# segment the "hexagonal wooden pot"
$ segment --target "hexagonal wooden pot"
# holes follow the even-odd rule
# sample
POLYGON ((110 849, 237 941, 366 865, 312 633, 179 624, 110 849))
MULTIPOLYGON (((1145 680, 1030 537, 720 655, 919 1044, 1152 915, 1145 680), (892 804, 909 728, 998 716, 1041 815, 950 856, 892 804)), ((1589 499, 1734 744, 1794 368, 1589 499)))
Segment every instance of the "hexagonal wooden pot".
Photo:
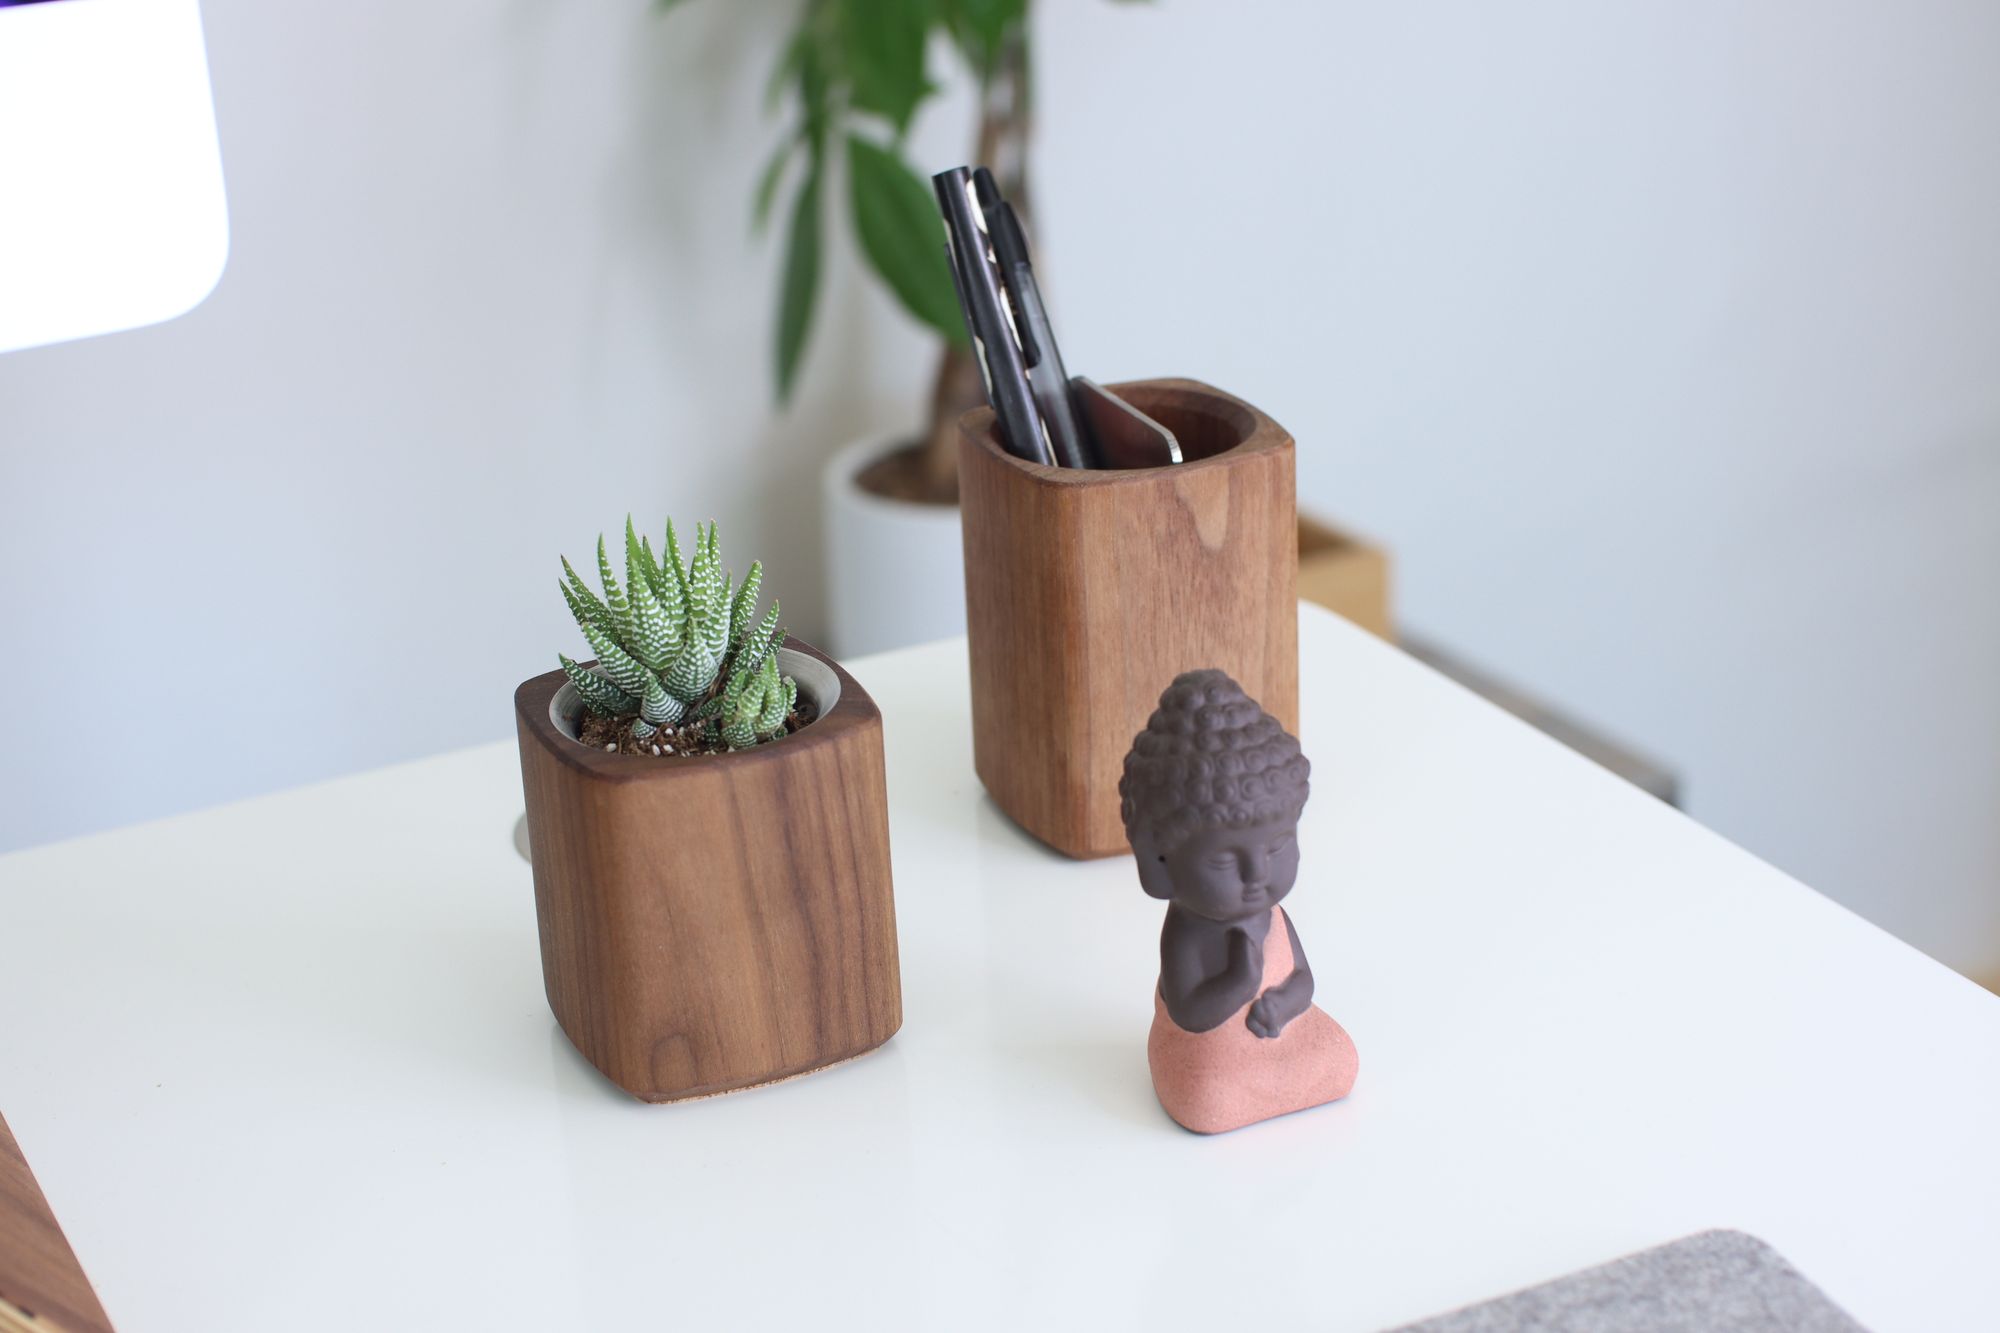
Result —
POLYGON ((884 1043, 901 1024, 900 978, 891 879, 881 715, 864 689, 839 665, 803 643, 788 639, 780 663, 820 714, 793 736, 733 754, 672 759, 604 753, 575 740, 582 704, 560 670, 524 682, 515 700, 546 995, 559 1024, 582 1054, 620 1088, 646 1101, 667 1102, 743 1089, 802 1075, 858 1056, 884 1043))

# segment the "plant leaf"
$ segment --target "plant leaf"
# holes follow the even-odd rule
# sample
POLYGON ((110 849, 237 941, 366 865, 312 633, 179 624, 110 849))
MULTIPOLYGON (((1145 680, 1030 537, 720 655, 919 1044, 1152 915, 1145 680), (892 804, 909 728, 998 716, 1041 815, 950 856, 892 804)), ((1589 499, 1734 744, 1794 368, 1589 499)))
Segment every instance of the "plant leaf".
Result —
POLYGON ((762 573, 761 561, 754 561, 731 604, 728 632, 728 649, 733 658, 740 653, 761 591, 762 573))
POLYGON ((686 639, 680 654, 669 667, 665 682, 668 690, 683 701, 694 701, 713 687, 727 643, 728 608, 719 558, 718 529, 713 522, 704 530, 698 526, 694 544, 695 554, 689 569, 688 617, 686 639))
POLYGON ((900 139, 919 103, 934 89, 925 76, 926 39, 931 25, 939 19, 933 0, 839 0, 840 55, 847 69, 850 107, 886 117, 900 139))
MULTIPOLYGON (((664 670, 680 646, 680 625, 669 620, 654 592, 654 581, 658 576, 649 553, 642 547, 629 514, 626 529, 627 585, 630 608, 628 646, 633 655, 654 672, 664 670)), ((653 717, 648 721, 672 720, 653 717)))
POLYGON ((941 225, 933 193, 896 154, 856 135, 847 139, 852 202, 857 233, 868 260, 905 307, 922 322, 957 342, 965 341, 964 325, 940 232, 941 225))
POLYGON ((575 572, 567 559, 563 558, 563 566, 567 581, 559 585, 570 608, 579 625, 594 623, 615 634, 617 630, 616 622, 610 612, 575 572))
POLYGON ((647 568, 647 581, 667 620, 672 641, 676 647, 680 640, 686 600, 678 582, 663 566, 653 551, 648 537, 642 536, 640 540, 641 552, 647 568))
POLYGON ((722 694, 722 712, 725 717, 733 715, 739 711, 742 698, 750 684, 753 673, 747 670, 739 670, 729 680, 722 694))
POLYGON ((639 711, 641 721, 656 726, 671 725, 679 721, 685 711, 685 704, 670 694, 657 679, 649 680, 639 711))
POLYGON ((796 146, 795 140, 788 138, 774 153, 761 174, 754 197, 753 208, 753 231, 760 232, 766 227, 776 194, 796 146))
POLYGON ((812 35, 809 23, 802 23, 786 43, 771 70, 764 89, 764 105, 767 113, 775 111, 786 87, 799 75, 812 35))
POLYGON ((720 559, 718 524, 711 519, 707 532, 706 544, 697 555, 695 570, 691 571, 691 582, 699 595, 700 614, 695 618, 693 628, 703 637, 708 653, 719 664, 727 650, 732 578, 723 575, 720 559))
POLYGON ((583 626, 585 636, 598 656, 599 669, 628 694, 643 699, 649 683, 654 679, 653 674, 627 652, 609 633, 594 625, 583 626))
POLYGON ((770 682, 763 670, 739 671, 731 680, 724 696, 724 705, 720 716, 723 738, 734 748, 750 748, 760 741, 760 721, 766 710, 770 682))
POLYGON ((780 289, 776 350, 777 397, 781 404, 789 400, 810 329, 817 292, 821 259, 821 159, 817 150, 811 156, 808 173, 796 197, 792 213, 780 289))
POLYGON ((760 739, 766 739, 776 734, 782 727, 787 712, 785 687, 777 672, 775 658, 771 658, 763 675, 764 688, 761 708, 755 724, 755 729, 760 739))
POLYGON ((734 649, 729 665, 731 671, 759 666, 763 659, 774 656, 777 644, 773 640, 780 614, 780 604, 775 600, 756 629, 742 636, 734 649))
MULTIPOLYGON (((662 567, 670 573, 678 591, 679 614, 685 616, 688 590, 687 565, 682 556, 672 519, 668 518, 662 567)), ((663 596, 663 601, 671 612, 677 602, 663 596)))
POLYGON ((1026 18, 1027 0, 950 0, 944 7, 945 18, 966 57, 983 79, 990 77, 1001 48, 1011 29, 1023 24, 1026 18))
POLYGON ((600 534, 597 550, 600 577, 605 593, 605 603, 612 620, 612 631, 621 644, 630 636, 631 614, 630 604, 614 573, 607 555, 604 537, 600 534))
POLYGON ((632 713, 640 703, 605 677, 591 671, 564 655, 559 653, 559 662, 588 709, 598 716, 610 718, 632 713))

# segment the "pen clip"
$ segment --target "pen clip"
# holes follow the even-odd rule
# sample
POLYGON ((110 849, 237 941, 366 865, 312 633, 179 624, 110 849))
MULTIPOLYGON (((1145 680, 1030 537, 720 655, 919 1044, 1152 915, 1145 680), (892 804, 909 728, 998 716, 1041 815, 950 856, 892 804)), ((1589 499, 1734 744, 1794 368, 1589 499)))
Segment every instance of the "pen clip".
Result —
POLYGON ((985 236, 984 242, 1003 296, 1010 327, 1026 368, 1035 368, 1041 364, 1042 353, 1026 315, 1021 271, 1028 266, 1028 249, 1024 232, 1013 209, 1001 194, 991 170, 981 165, 970 174, 969 202, 985 236))

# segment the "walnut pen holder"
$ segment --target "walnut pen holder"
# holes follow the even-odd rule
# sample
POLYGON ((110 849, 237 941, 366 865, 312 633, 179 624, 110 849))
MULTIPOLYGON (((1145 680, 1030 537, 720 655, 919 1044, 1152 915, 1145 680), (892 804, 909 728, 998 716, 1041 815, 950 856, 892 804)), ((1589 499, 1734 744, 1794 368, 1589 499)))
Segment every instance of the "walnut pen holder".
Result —
POLYGON ((726 755, 669 759, 602 753, 574 739, 582 705, 561 671, 526 681, 515 694, 545 989, 556 1019, 580 1052, 616 1085, 645 1101, 666 1102, 752 1087, 824 1068, 878 1047, 899 1028, 902 1012, 888 833, 881 714, 866 692, 840 665, 793 639, 778 655, 819 717, 793 736, 726 755))
POLYGON ((1176 434, 1186 461, 1174 466, 1121 470, 1058 469, 1023 461, 1002 448, 991 409, 975 410, 960 419, 959 455, 976 773, 996 803, 1029 833, 1072 857, 1098 857, 1126 852, 1117 788, 1124 756, 1173 677, 1189 669, 1220 667, 1294 733, 1298 723, 1297 546, 1293 440, 1275 421, 1242 400, 1192 380, 1160 379, 1109 386, 1114 393, 1176 434))

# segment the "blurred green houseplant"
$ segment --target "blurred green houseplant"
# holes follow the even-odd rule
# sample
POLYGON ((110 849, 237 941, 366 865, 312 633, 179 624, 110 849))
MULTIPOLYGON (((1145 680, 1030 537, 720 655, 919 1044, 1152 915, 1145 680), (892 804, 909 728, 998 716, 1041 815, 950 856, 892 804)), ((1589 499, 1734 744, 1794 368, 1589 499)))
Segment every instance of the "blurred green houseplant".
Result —
MULTIPOLYGON (((983 391, 959 315, 928 174, 915 171, 905 156, 904 141, 916 110, 941 87, 929 80, 927 55, 934 37, 942 35, 962 60, 978 89, 979 123, 970 161, 989 166, 1025 221, 1028 212, 1025 174, 1030 105, 1028 0, 805 0, 771 77, 766 100, 788 117, 787 129, 755 188, 754 217, 762 228, 785 195, 786 230, 775 339, 776 396, 787 401, 807 347, 821 277, 824 212, 839 191, 841 166, 856 237, 871 267, 907 311, 944 338, 923 441, 885 481, 884 489, 903 498, 951 501, 957 497, 953 424, 962 411, 983 401, 983 391)), ((684 0, 660 0, 660 8, 675 8, 684 0)))

